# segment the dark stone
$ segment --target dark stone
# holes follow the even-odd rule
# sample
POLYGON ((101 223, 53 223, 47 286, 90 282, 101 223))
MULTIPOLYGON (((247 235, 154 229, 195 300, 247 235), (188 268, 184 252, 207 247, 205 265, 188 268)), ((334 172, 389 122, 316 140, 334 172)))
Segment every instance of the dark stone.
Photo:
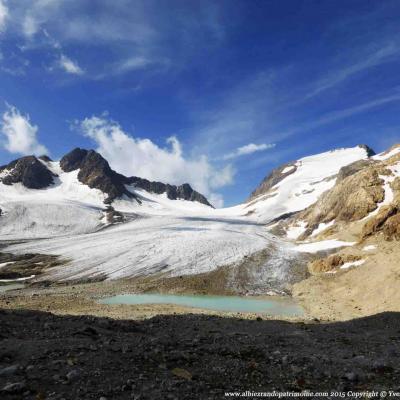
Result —
POLYGON ((26 187, 32 189, 40 189, 45 188, 53 184, 53 178, 55 175, 41 162, 34 156, 26 156, 11 162, 5 166, 0 168, 0 170, 10 170, 9 174, 2 179, 3 184, 7 185, 11 185, 15 183, 21 183, 26 187))
POLYGON ((376 152, 371 148, 367 145, 365 144, 361 144, 357 147, 364 148, 362 149, 366 150, 367 154, 368 157, 372 157, 372 156, 376 155, 376 152))

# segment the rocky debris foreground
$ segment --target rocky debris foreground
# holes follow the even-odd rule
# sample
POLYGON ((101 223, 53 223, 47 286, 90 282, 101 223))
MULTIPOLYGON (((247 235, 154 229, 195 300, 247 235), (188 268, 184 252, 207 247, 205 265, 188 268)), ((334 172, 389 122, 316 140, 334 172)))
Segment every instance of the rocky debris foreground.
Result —
POLYGON ((222 399, 227 391, 250 391, 355 390, 400 390, 399 376, 400 370, 400 313, 387 313, 352 321, 328 324, 315 323, 309 324, 278 321, 246 320, 195 315, 161 316, 139 322, 80 316, 61 317, 50 314, 30 311, 4 311, 0 312, 0 396, 2 400, 29 399, 222 399))

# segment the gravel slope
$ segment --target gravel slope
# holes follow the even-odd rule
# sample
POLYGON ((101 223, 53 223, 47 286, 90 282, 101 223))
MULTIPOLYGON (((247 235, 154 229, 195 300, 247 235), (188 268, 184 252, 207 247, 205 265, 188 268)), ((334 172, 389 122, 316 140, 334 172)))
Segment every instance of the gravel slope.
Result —
POLYGON ((0 315, 0 396, 2 400, 27 399, 223 399, 225 391, 241 391, 306 390, 399 390, 400 340, 400 313, 387 313, 352 321, 328 324, 315 323, 311 324, 276 321, 246 320, 194 315, 160 316, 144 321, 124 321, 82 316, 56 316, 51 314, 31 311, 3 311, 0 315))

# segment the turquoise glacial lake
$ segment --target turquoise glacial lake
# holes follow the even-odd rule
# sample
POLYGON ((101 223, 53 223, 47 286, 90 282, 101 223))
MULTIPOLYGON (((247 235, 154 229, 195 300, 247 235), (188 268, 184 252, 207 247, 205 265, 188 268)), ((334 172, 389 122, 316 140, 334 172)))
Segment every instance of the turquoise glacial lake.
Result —
POLYGON ((230 312, 244 312, 264 314, 272 316, 283 316, 298 317, 304 315, 304 310, 295 302, 289 298, 257 298, 237 296, 219 296, 197 295, 179 295, 157 294, 122 294, 99 300, 100 303, 109 305, 122 304, 132 305, 149 304, 169 304, 194 308, 230 312))

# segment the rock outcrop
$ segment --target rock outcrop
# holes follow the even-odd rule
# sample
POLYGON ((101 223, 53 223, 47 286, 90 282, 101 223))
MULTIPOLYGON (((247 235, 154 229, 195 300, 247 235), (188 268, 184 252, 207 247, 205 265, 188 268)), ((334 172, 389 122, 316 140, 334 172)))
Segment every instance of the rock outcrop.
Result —
POLYGON ((206 205, 212 207, 212 205, 208 201, 205 196, 194 190, 192 188, 188 183, 178 186, 163 183, 149 180, 137 177, 131 177, 126 180, 127 184, 131 184, 138 188, 143 189, 150 193, 161 194, 166 193, 168 198, 172 200, 180 199, 190 201, 195 201, 206 205))
POLYGON ((383 188, 383 181, 379 176, 385 173, 389 173, 383 168, 364 168, 355 172, 363 163, 347 167, 345 171, 341 173, 341 177, 332 189, 322 195, 316 203, 298 215, 297 220, 307 221, 307 229, 299 239, 303 239, 309 236, 318 227, 320 223, 328 223, 334 220, 337 222, 350 222, 359 220, 365 217, 377 208, 379 203, 384 200, 385 192, 383 188), (351 169, 355 167, 355 170, 351 169))
POLYGON ((11 162, 7 165, 0 168, 0 172, 4 172, 4 175, 1 179, 2 183, 6 185, 11 185, 15 183, 21 183, 26 187, 30 189, 43 189, 53 184, 53 179, 55 175, 40 161, 34 156, 26 156, 11 162))
POLYGON ((347 263, 352 262, 358 261, 363 258, 357 255, 345 254, 335 254, 325 258, 312 261, 308 264, 308 269, 311 274, 316 274, 329 272, 341 267, 342 266, 347 263))

